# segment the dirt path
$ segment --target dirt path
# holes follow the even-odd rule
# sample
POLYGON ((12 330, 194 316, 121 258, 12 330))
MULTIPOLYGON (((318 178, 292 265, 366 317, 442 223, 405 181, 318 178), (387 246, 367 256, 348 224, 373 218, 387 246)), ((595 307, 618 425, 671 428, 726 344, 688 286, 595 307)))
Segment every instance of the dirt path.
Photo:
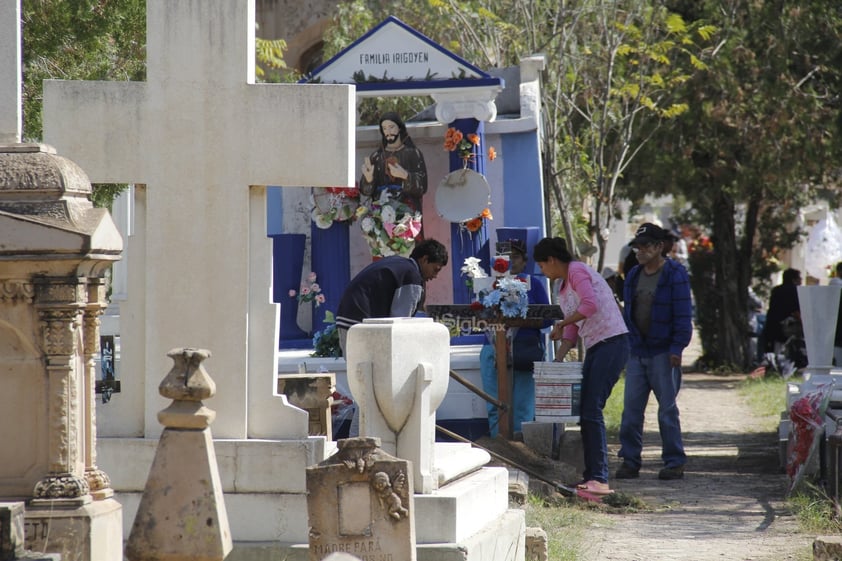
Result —
MULTIPOLYGON (((742 376, 713 376, 702 374, 685 374, 679 401, 685 446, 688 456, 687 470, 683 481, 659 481, 656 474, 662 466, 656 416, 657 406, 653 398, 647 410, 644 444, 644 463, 639 480, 611 480, 612 488, 641 498, 654 509, 650 512, 598 515, 599 522, 587 536, 587 559, 597 561, 666 561, 681 560, 774 561, 811 559, 810 550, 814 536, 799 533, 797 522, 786 509, 784 497, 788 480, 779 468, 777 436, 752 415, 735 389, 742 376)), ((608 446, 612 460, 612 475, 619 463, 616 454, 618 447, 616 441, 608 446)))

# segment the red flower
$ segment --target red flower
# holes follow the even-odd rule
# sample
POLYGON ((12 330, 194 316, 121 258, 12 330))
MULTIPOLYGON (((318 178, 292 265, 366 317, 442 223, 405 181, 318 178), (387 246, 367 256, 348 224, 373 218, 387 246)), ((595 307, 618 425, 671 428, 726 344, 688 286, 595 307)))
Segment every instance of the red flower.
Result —
POLYGON ((473 310, 479 310, 483 308, 483 307, 482 303, 478 301, 475 301, 470 304, 470 308, 473 310))
POLYGON ((508 260, 502 258, 498 258, 494 260, 493 268, 495 271, 500 273, 504 273, 509 270, 509 266, 510 264, 508 260))

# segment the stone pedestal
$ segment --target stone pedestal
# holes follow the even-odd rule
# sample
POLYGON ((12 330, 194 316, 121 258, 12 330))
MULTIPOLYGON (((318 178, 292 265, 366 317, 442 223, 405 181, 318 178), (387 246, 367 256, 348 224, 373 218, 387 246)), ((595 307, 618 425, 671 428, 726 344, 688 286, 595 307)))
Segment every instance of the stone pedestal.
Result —
POLYGON ((0 309, 0 442, 15 442, 0 451, 0 499, 26 500, 26 548, 60 554, 65 558, 86 561, 118 561, 122 558, 121 507, 112 497, 109 477, 97 466, 94 380, 96 376, 94 358, 99 349, 99 318, 105 306, 105 270, 120 256, 122 240, 106 210, 94 208, 89 200, 91 185, 83 170, 49 146, 36 144, 0 145, 0 309))
POLYGON ((194 349, 176 349, 167 354, 176 362, 159 387, 160 395, 174 400, 171 405, 159 413, 159 420, 165 426, 126 547, 126 557, 132 561, 160 561, 182 559, 197 561, 222 561, 232 549, 232 542, 210 427, 216 413, 203 405, 201 400, 213 397, 216 386, 200 363, 210 355, 207 351, 194 349))
POLYGON ((811 376, 829 376, 832 368, 832 363, 837 314, 842 286, 798 286, 797 291, 803 331, 807 350, 808 364, 805 373, 811 376))
POLYGON ((25 523, 26 549, 34 551, 44 551, 60 553, 62 559, 83 559, 95 561, 104 560, 118 561, 122 559, 123 546, 122 531, 122 507, 114 498, 98 501, 35 501, 25 510, 25 523))

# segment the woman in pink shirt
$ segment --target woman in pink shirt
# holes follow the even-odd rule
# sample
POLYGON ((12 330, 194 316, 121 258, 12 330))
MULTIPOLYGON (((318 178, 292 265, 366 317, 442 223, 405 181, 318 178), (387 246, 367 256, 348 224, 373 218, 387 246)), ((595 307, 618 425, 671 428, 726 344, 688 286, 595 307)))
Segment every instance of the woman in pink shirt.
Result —
POLYGON ((580 422, 585 467, 579 488, 595 495, 603 495, 611 493, 608 483, 608 457, 603 408, 627 361, 629 354, 628 331, 613 292, 601 275, 585 264, 574 260, 564 238, 543 238, 534 248, 533 257, 547 278, 562 281, 557 298, 565 318, 555 324, 550 336, 552 340, 561 340, 555 359, 560 362, 581 336, 586 351, 582 371, 580 422))

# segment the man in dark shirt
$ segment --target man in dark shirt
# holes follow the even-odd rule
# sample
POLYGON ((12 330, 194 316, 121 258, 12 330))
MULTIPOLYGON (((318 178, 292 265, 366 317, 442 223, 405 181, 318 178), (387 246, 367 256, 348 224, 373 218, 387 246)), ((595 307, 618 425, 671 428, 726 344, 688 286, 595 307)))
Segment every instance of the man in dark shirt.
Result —
POLYGON ((423 303, 425 282, 435 278, 440 271, 448 262, 448 254, 444 245, 432 238, 420 242, 415 246, 409 258, 398 256, 391 256, 376 261, 367 266, 354 277, 344 292, 337 309, 336 320, 341 347, 344 355, 348 329, 367 318, 412 317, 423 303))
POLYGON ((772 289, 763 333, 767 352, 782 353, 788 336, 784 331, 783 322, 789 318, 793 318, 800 323, 800 311, 798 299, 797 288, 802 282, 800 270, 790 268, 784 271, 782 283, 772 289))
POLYGON ((662 445, 662 460, 665 466, 658 472, 659 479, 669 480, 683 478, 686 459, 681 432, 679 410, 676 401, 682 380, 681 363, 682 350, 690 343, 692 335, 692 318, 690 289, 688 273, 680 263, 666 257, 672 245, 670 234, 655 224, 647 223, 640 227, 631 243, 639 264, 628 271, 624 288, 624 318, 628 327, 631 350, 626 369, 624 402, 619 439, 621 446, 619 455, 624 461, 614 476, 618 479, 638 478, 642 460, 644 414, 651 392, 655 395, 658 402, 658 422, 662 445))

